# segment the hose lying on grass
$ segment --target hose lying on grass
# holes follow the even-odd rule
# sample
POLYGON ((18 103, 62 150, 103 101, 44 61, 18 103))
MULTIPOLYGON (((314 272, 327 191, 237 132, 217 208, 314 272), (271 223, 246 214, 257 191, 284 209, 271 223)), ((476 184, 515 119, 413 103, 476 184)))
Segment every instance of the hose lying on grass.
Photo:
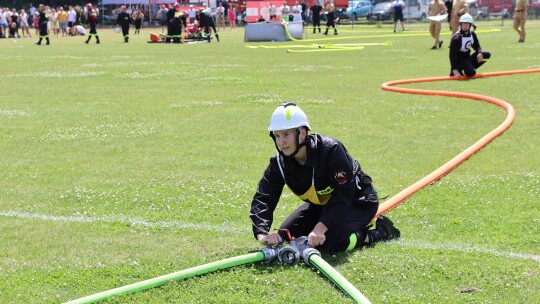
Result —
MULTIPOLYGON (((263 261, 269 262, 277 258, 283 263, 291 265, 296 264, 301 256, 307 264, 313 266, 326 276, 347 295, 357 303, 370 303, 368 299, 338 272, 323 260, 317 250, 308 245, 305 236, 292 241, 290 245, 272 248, 268 247, 258 252, 239 256, 203 265, 117 288, 67 302, 71 304, 78 303, 95 303, 119 295, 133 293, 162 285, 171 281, 180 280, 236 266, 263 261)), ((434 171, 381 204, 376 215, 385 213, 401 204, 409 197, 421 189, 443 177, 463 162, 481 149, 510 127, 515 117, 515 111, 511 104, 503 100, 492 97, 477 94, 458 92, 426 90, 394 87, 395 85, 417 83, 454 80, 459 79, 454 77, 433 77, 427 78, 390 81, 383 84, 382 88, 389 91, 413 94, 456 97, 486 101, 506 109, 507 114, 505 120, 496 128, 484 136, 472 145, 434 171)), ((514 74, 539 73, 540 69, 530 69, 526 70, 519 70, 478 74, 474 78, 510 75, 514 74)))

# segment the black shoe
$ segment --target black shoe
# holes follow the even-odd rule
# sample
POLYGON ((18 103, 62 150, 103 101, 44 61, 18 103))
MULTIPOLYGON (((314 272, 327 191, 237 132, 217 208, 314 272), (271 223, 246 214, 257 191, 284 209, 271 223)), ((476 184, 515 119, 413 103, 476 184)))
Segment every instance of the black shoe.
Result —
POLYGON ((316 32, 315 28, 313 31, 313 34, 317 33, 316 32))
POLYGON ((381 214, 376 220, 374 227, 370 228, 371 229, 367 232, 369 241, 368 244, 371 245, 376 242, 381 241, 387 241, 396 238, 400 238, 400 231, 396 228, 391 220, 381 214))
POLYGON ((34 43, 37 45, 41 45, 41 43, 39 42, 34 43))
POLYGON ((438 47, 439 48, 441 48, 444 41, 440 41, 438 47))
POLYGON ((338 32, 336 31, 335 30, 334 35, 338 35, 338 32))
POLYGON ((437 46, 433 45, 435 46, 432 46, 431 50, 432 48, 432 50, 437 49, 437 46))
POLYGON ((520 39, 519 38, 518 43, 524 43, 524 39, 520 39))
POLYGON ((89 42, 89 40, 86 40, 85 43, 88 44, 89 42))

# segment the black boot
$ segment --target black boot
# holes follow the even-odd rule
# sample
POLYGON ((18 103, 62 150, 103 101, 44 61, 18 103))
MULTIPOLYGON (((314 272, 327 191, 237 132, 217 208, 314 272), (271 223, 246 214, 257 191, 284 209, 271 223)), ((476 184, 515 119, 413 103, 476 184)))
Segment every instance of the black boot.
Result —
POLYGON ((217 42, 221 41, 219 39, 219 34, 217 33, 215 33, 215 35, 217 42))
POLYGON ((41 45, 42 38, 40 37, 37 43, 35 44, 40 45, 41 45))
POLYGON ((46 37, 46 45, 50 45, 50 41, 48 37, 46 37))
POLYGON ((328 27, 324 33, 324 35, 328 35, 328 27))
POLYGON ((337 29, 334 29, 334 35, 338 35, 337 29))
POLYGON ((96 35, 96 44, 100 44, 99 36, 96 35))
POLYGON ((316 28, 313 28, 313 34, 317 33, 316 32, 316 28))
POLYGON ((86 39, 85 43, 88 44, 91 38, 91 36, 89 36, 87 40, 86 39))
POLYGON ((321 33, 321 29, 322 28, 318 27, 318 32, 321 33))
POLYGON ((383 241, 387 241, 396 238, 400 238, 400 231, 396 228, 391 220, 381 214, 376 220, 374 227, 367 232, 368 240, 368 245, 372 245, 376 242, 383 241))

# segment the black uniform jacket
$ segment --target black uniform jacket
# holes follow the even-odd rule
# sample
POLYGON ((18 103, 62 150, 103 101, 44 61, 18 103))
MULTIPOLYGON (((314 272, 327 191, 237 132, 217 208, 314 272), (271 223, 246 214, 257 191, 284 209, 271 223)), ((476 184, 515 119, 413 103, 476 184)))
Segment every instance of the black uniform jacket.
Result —
POLYGON ((481 47, 475 32, 470 30, 467 34, 460 31, 459 32, 454 33, 451 39, 449 56, 452 69, 459 69, 462 65, 464 61, 469 59, 471 48, 478 52, 481 52, 481 47))
POLYGON ((252 202, 250 214, 254 236, 258 234, 268 234, 273 221, 273 214, 281 195, 285 183, 297 195, 302 195, 312 186, 312 180, 319 195, 331 195, 329 199, 322 207, 322 213, 320 221, 330 229, 340 223, 340 220, 352 204, 362 204, 367 200, 378 203, 378 199, 375 191, 371 185, 371 178, 362 171, 359 163, 349 155, 343 144, 333 138, 317 134, 311 134, 306 138, 307 158, 305 165, 300 165, 292 158, 277 155, 272 158, 260 181, 252 202), (283 176, 278 164, 280 160, 283 176))

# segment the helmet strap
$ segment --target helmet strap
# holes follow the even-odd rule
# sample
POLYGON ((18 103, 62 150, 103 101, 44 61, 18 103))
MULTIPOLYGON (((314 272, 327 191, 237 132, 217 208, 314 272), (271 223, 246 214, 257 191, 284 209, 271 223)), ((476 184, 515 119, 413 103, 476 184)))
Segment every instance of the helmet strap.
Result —
POLYGON ((274 135, 272 131, 270 132, 270 136, 273 140, 276 147, 276 149, 278 152, 282 157, 293 158, 299 151, 302 147, 306 146, 306 141, 303 142, 305 143, 300 144, 300 133, 301 135, 300 127, 299 127, 295 129, 297 134, 296 139, 296 148, 294 152, 289 156, 284 155, 284 153, 280 150, 278 146, 274 135))

